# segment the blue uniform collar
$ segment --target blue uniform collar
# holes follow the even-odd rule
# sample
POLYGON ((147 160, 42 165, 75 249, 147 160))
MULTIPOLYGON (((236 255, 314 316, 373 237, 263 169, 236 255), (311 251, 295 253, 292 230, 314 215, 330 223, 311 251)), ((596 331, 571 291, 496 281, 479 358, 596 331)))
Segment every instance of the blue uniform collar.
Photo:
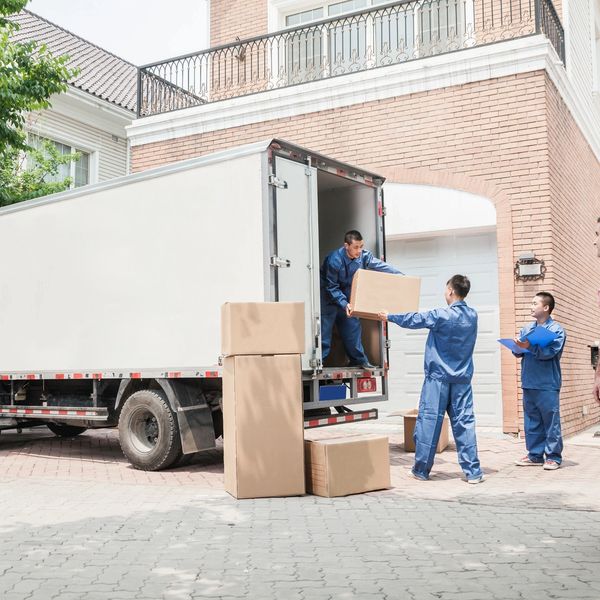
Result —
POLYGON ((456 301, 449 305, 449 307, 458 306, 466 306, 466 304, 465 300, 459 300, 461 301, 456 301))

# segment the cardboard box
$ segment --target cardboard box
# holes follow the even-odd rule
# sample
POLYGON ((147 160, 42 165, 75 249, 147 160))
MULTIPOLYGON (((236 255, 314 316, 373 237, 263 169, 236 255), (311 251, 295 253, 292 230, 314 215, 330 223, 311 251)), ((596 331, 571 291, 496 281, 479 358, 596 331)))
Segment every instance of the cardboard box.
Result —
POLYGON ((358 269, 353 278, 350 303, 353 309, 353 315, 367 319, 377 319, 377 315, 380 311, 385 310, 392 314, 418 311, 419 307, 420 284, 421 280, 417 277, 400 276, 392 274, 363 269, 358 269))
POLYGON ((252 498, 301 495, 305 493, 303 442, 304 434, 300 355, 279 355, 275 356, 241 356, 229 357, 224 360, 223 377, 224 455, 224 470, 225 490, 236 498, 252 498))
MULTIPOLYGON (((418 415, 418 409, 412 409, 404 414, 404 446, 405 452, 415 452, 414 436, 414 432, 416 424, 416 420, 418 415)), ((449 418, 445 415, 440 436, 436 450, 436 453, 442 453, 449 444, 449 418)))
POLYGON ((390 488, 389 442, 387 437, 371 435, 357 435, 317 440, 305 440, 306 486, 309 493, 326 497, 334 497, 390 488))
POLYGON ((224 356, 247 355, 280 354, 303 354, 305 350, 305 318, 304 303, 298 302, 269 302, 255 303, 225 303, 221 309, 221 351, 224 356))

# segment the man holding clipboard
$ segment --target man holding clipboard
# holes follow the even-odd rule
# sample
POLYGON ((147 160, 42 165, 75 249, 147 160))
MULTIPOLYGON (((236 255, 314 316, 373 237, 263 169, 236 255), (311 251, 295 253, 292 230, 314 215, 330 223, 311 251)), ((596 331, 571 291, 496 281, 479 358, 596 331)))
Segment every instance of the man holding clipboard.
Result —
POLYGON ((522 359, 521 378, 523 393, 525 436, 528 454, 514 464, 521 466, 543 466, 545 470, 556 470, 561 466, 563 445, 560 420, 559 395, 562 381, 561 374, 560 361, 566 338, 565 330, 550 317, 556 302, 549 292, 540 292, 533 298, 531 315, 536 320, 523 327, 518 338, 513 339, 514 345, 513 354, 522 359))

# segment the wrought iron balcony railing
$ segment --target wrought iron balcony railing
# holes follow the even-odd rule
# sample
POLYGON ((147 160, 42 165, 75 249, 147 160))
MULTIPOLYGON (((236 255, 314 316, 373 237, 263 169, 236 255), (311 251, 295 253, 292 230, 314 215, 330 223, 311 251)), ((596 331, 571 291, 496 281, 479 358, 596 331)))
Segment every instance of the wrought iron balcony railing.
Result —
POLYGON ((521 37, 542 33, 548 38, 564 64, 564 31, 551 0, 411 0, 395 3, 306 26, 254 38, 141 67, 138 73, 138 116, 147 116, 195 106, 206 103, 343 75, 521 37))

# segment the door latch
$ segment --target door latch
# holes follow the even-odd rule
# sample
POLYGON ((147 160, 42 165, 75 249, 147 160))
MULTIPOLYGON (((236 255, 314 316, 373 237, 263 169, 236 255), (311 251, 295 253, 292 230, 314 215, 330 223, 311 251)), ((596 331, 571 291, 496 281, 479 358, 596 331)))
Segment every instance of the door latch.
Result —
POLYGON ((287 268, 291 267, 291 261, 288 259, 284 259, 279 257, 275 255, 274 255, 270 257, 270 266, 277 268, 287 268))
POLYGON ((282 189, 287 189, 288 185, 286 181, 275 176, 275 175, 271 174, 269 177, 269 184, 277 188, 282 189))

